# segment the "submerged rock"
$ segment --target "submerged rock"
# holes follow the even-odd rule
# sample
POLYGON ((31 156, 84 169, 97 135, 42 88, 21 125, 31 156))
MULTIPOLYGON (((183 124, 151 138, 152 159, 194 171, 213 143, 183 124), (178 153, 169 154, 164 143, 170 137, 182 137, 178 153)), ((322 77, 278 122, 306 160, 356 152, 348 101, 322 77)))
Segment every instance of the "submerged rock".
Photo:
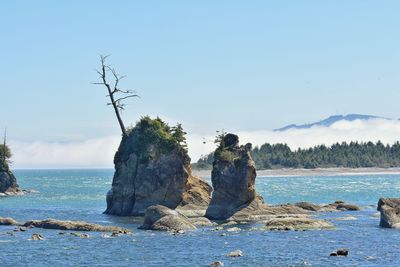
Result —
POLYGON ((292 216, 290 217, 277 217, 267 221, 265 227, 269 230, 277 230, 281 231, 296 230, 311 230, 332 229, 333 225, 326 221, 322 220, 313 219, 306 217, 296 217, 292 216))
POLYGON ((219 267, 224 266, 223 262, 219 261, 214 261, 216 262, 213 262, 209 265, 215 267, 219 267))
POLYGON ((377 210, 380 211, 380 226, 386 228, 400 228, 400 198, 380 198, 378 204, 377 210))
POLYGON ((82 221, 64 221, 52 219, 48 219, 46 220, 35 220, 26 222, 23 226, 28 227, 32 227, 48 229, 64 230, 83 231, 111 232, 131 233, 126 229, 120 227, 112 226, 102 226, 97 224, 93 224, 82 221))
POLYGON ((211 187, 200 178, 193 176, 191 172, 190 158, 185 147, 182 129, 178 126, 172 128, 158 118, 153 120, 146 116, 123 138, 114 159, 115 171, 112 188, 107 195, 107 205, 106 214, 117 215, 144 215, 147 208, 153 205, 162 205, 172 209, 179 208, 186 212, 199 216, 203 216, 210 200, 211 187))
POLYGON ((159 205, 155 205, 147 208, 145 215, 143 224, 139 229, 147 230, 168 231, 177 232, 182 231, 193 230, 197 229, 190 221, 187 217, 181 214, 175 210, 170 209, 164 206, 159 205))

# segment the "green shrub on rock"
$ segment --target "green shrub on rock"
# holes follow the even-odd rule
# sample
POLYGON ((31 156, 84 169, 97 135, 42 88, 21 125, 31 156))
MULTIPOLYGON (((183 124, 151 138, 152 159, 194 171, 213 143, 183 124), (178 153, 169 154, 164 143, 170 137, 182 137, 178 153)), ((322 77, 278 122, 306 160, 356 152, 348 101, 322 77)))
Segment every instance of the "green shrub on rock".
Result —
POLYGON ((146 161, 157 158, 162 154, 168 153, 175 149, 181 149, 186 150, 186 142, 185 133, 182 129, 181 123, 174 127, 171 127, 159 118, 152 119, 148 116, 144 116, 134 127, 127 129, 127 135, 123 137, 121 144, 115 156, 114 162, 127 159, 132 152, 139 157, 142 161, 146 161))

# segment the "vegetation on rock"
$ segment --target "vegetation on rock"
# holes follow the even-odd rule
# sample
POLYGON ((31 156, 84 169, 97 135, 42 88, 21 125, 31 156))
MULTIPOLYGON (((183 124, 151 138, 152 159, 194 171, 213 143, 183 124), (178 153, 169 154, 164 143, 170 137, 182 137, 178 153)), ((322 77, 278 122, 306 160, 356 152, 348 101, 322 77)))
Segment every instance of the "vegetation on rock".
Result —
POLYGON ((159 118, 152 119, 148 116, 145 116, 137 123, 135 127, 132 127, 127 130, 127 135, 123 137, 121 144, 115 156, 114 162, 127 159, 132 152, 143 161, 146 161, 157 158, 162 154, 168 153, 175 149, 182 149, 186 151, 186 140, 185 136, 186 132, 183 131, 181 123, 174 127, 171 127, 159 118))
POLYGON ((0 144, 0 171, 8 171, 9 169, 10 157, 11 159, 12 155, 10 148, 5 144, 0 144))

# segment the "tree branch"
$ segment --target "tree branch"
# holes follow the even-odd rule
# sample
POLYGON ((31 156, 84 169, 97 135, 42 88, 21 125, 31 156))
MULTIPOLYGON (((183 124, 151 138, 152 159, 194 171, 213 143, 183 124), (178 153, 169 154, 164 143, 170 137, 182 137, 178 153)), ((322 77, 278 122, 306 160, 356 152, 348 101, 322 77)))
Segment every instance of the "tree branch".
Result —
POLYGON ((110 102, 106 105, 112 105, 122 132, 125 137, 126 135, 126 130, 124 124, 120 115, 120 111, 125 110, 125 104, 120 101, 135 97, 140 97, 135 91, 129 90, 123 90, 118 88, 119 83, 121 79, 125 78, 127 76, 122 76, 118 74, 116 70, 109 65, 106 64, 106 59, 110 56, 108 55, 105 56, 100 54, 101 70, 94 69, 100 77, 101 82, 96 82, 92 84, 99 85, 104 85, 107 89, 108 93, 107 97, 110 97, 110 102), (106 78, 107 72, 111 72, 114 79, 114 83, 113 87, 108 83, 106 78), (127 96, 122 96, 117 99, 113 96, 117 93, 124 94, 127 96))

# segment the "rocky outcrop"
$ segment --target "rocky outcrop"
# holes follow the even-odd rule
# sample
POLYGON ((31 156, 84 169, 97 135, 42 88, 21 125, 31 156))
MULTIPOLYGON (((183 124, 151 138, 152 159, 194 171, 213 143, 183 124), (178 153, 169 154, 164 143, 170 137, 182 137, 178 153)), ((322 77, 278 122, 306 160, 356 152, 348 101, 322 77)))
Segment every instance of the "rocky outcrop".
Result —
POLYGON ((231 134, 226 134, 220 141, 220 145, 215 152, 211 179, 214 190, 210 204, 206 212, 206 217, 213 220, 230 220, 242 222, 251 221, 266 221, 278 215, 305 214, 309 212, 301 207, 289 204, 272 206, 265 204, 263 198, 257 194, 255 186, 256 172, 255 164, 250 155, 251 147, 251 143, 244 146, 239 146, 239 140, 237 135, 231 134))
POLYGON ((12 218, 6 217, 5 218, 1 217, 0 218, 0 225, 20 225, 17 221, 12 218))
POLYGON ((83 231, 109 232, 128 233, 131 231, 120 227, 112 226, 102 226, 97 224, 93 224, 82 221, 64 221, 52 219, 48 219, 46 220, 35 220, 26 222, 23 226, 26 227, 32 227, 48 229, 64 230, 83 231))
POLYGON ((380 211, 380 226, 386 228, 400 228, 400 198, 380 198, 378 204, 377 210, 380 211))
POLYGON ((16 226, 24 226, 19 228, 18 227, 18 231, 24 231, 28 228, 38 228, 60 230, 83 231, 108 232, 118 233, 125 234, 129 233, 131 232, 127 229, 115 226, 104 226, 96 224, 89 223, 82 221, 66 221, 53 219, 39 220, 34 220, 28 221, 22 224, 16 221, 15 219, 7 217, 0 217, 0 225, 4 225, 9 226, 11 225, 16 226))
POLYGON ((296 206, 309 211, 319 212, 323 212, 344 211, 357 211, 362 210, 357 205, 346 203, 343 201, 335 201, 334 203, 322 205, 315 204, 307 202, 299 202, 294 205, 296 206))
POLYGON ((175 210, 172 210, 164 206, 159 205, 155 205, 147 208, 144 219, 144 222, 140 229, 148 230, 167 231, 178 232, 180 231, 195 230, 196 228, 190 221, 189 219, 175 210))
MULTIPOLYGON (((214 190, 210 204, 206 212, 206 218, 217 220, 224 220, 229 218, 236 212, 244 208, 255 201, 258 202, 263 200, 257 197, 255 186, 256 172, 255 164, 250 155, 251 147, 251 143, 244 146, 239 146, 239 140, 237 135, 231 134, 226 134, 220 142, 220 144, 214 154, 213 170, 211 175, 212 185, 214 190)), ((258 203, 254 203, 256 206, 258 203)))
POLYGON ((281 231, 296 230, 313 230, 332 229, 333 225, 328 222, 324 220, 312 219, 313 218, 304 217, 298 216, 300 217, 293 216, 288 217, 279 217, 273 218, 266 222, 265 228, 268 230, 277 230, 281 231))
POLYGON ((144 215, 147 208, 153 205, 162 205, 172 209, 180 208, 186 212, 198 215, 204 214, 210 200, 211 187, 200 178, 193 176, 191 172, 190 159, 183 144, 184 138, 178 127, 170 127, 159 119, 152 119, 145 117, 123 138, 114 159, 115 171, 112 188, 107 195, 107 207, 106 214, 117 215, 144 215))
POLYGON ((6 164, 1 164, 0 162, 0 194, 4 196, 9 195, 14 195, 23 194, 22 190, 20 190, 15 177, 13 173, 11 172, 6 164))

